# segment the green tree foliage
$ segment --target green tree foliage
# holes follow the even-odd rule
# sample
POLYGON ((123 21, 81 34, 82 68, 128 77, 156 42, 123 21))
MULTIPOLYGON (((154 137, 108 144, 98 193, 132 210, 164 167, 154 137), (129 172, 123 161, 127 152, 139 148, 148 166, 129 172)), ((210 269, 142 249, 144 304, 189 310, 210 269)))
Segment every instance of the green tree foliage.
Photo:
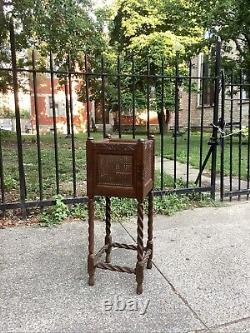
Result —
MULTIPOLYGON (((165 62, 169 66, 164 68, 165 73, 170 74, 174 74, 175 67, 174 65, 176 53, 178 50, 180 63, 180 72, 185 72, 185 67, 184 60, 194 54, 202 50, 208 52, 215 43, 216 39, 220 37, 222 41, 223 51, 223 63, 225 68, 240 67, 247 68, 248 80, 250 76, 250 5, 249 0, 166 0, 159 1, 154 0, 117 0, 111 24, 111 43, 119 53, 124 54, 125 59, 129 60, 132 54, 136 60, 138 70, 146 73, 147 69, 147 57, 150 57, 150 74, 159 73, 160 69, 161 59, 164 58, 165 62)), ((166 99, 170 101, 173 96, 173 85, 167 85, 165 88, 166 99)), ((155 81, 156 89, 156 96, 160 94, 160 85, 155 81)), ((161 108, 159 98, 157 104, 158 111, 161 108)), ((142 85, 144 93, 146 87, 142 85)), ((213 60, 210 61, 213 68, 213 60)))
POLYGON ((250 4, 249 0, 211 0, 207 1, 201 0, 191 0, 193 11, 197 13, 197 18, 200 24, 209 33, 209 37, 205 42, 210 45, 214 43, 215 38, 220 37, 223 42, 223 47, 225 51, 224 56, 225 60, 227 60, 230 65, 234 67, 238 65, 242 66, 247 69, 250 69, 250 4), (239 61, 235 61, 235 54, 238 54, 239 61))
MULTIPOLYGON (((10 63, 9 30, 11 21, 13 21, 15 30, 16 40, 16 50, 22 52, 34 46, 42 56, 48 55, 49 51, 52 50, 57 65, 61 65, 65 59, 66 54, 70 54, 72 59, 82 59, 83 52, 88 52, 94 54, 101 53, 105 46, 105 42, 103 37, 102 24, 103 17, 100 10, 95 16, 90 0, 16 0, 8 1, 0 0, 0 65, 5 66, 10 63)), ((10 80, 9 73, 5 75, 1 72, 0 85, 0 91, 5 92, 8 87, 8 83, 10 80)))
MULTIPOLYGON (((174 102, 174 96, 175 82, 170 80, 165 80, 164 87, 162 87, 162 80, 153 75, 155 75, 163 73, 167 75, 175 75, 176 68, 176 56, 178 53, 179 67, 180 73, 185 73, 187 68, 186 64, 186 60, 199 50, 201 44, 204 38, 204 29, 197 19, 196 14, 192 9, 192 4, 190 1, 178 0, 165 0, 161 1, 153 0, 117 0, 110 27, 110 43, 124 58, 126 62, 130 62, 133 56, 135 63, 136 73, 149 74, 153 76, 149 79, 142 77, 136 83, 136 87, 141 93, 141 95, 146 96, 150 86, 150 92, 155 98, 150 98, 151 104, 150 109, 154 108, 158 112, 159 122, 160 124, 163 118, 163 110, 173 108, 174 102), (160 98, 164 92, 164 99, 160 98), (162 67, 163 59, 165 65, 162 67)), ((127 86, 131 96, 133 92, 131 79, 127 86)), ((141 99, 141 107, 146 107, 146 98, 141 99)))
MULTIPOLYGON (((116 45, 119 52, 125 49, 129 52, 143 55, 143 53, 155 57, 165 55, 169 61, 177 48, 181 53, 191 54, 197 50, 213 45, 219 36, 223 42, 223 47, 226 52, 223 57, 230 59, 229 53, 238 53, 240 57, 241 63, 245 68, 249 68, 250 56, 250 5, 249 0, 166 0, 159 1, 152 0, 117 0, 117 9, 115 13, 111 31, 111 42, 116 45)), ((231 56, 232 63, 235 65, 235 61, 231 56)))
POLYGON ((94 12, 90 0, 27 0, 13 0, 11 5, 4 6, 4 1, 0 3, 1 23, 1 43, 8 38, 8 26, 10 17, 14 18, 16 31, 17 45, 20 49, 24 49, 30 46, 35 46, 41 48, 53 49, 54 53, 59 54, 63 52, 67 53, 82 50, 90 50, 97 53, 103 45, 102 34, 102 26, 100 25, 101 15, 99 15, 99 22, 93 14, 94 12))
POLYGON ((142 59, 149 55, 157 64, 164 56, 169 62, 175 57, 176 51, 184 55, 188 55, 196 49, 202 40, 204 35, 203 28, 198 24, 195 13, 191 9, 190 1, 177 0, 166 0, 162 1, 150 0, 145 0, 141 1, 137 0, 117 0, 117 10, 114 15, 114 19, 111 25, 111 43, 116 46, 117 50, 120 52, 124 51, 138 56, 142 59))

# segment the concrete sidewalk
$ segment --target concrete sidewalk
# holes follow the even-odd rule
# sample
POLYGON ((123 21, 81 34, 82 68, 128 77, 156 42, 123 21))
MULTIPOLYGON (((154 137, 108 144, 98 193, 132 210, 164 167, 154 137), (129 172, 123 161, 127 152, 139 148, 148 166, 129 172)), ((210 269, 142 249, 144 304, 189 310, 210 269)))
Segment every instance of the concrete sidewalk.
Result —
MULTIPOLYGON (((37 227, 18 227, 0 230, 0 332, 120 332, 162 332, 166 333, 181 332, 245 333, 250 331, 250 203, 244 203, 218 208, 205 208, 181 212, 173 217, 155 216, 155 249, 153 270, 145 270, 144 294, 139 296, 135 292, 135 277, 128 274, 97 270, 95 287, 87 286, 86 260, 87 256, 87 223, 78 221, 61 225, 57 228, 45 229, 37 227), (142 315, 144 304, 149 304, 142 315)), ((113 223, 112 228, 114 240, 132 244, 137 224, 133 221, 121 224, 113 223)), ((113 262, 120 264, 134 265, 136 258, 136 252, 114 249, 112 253, 113 262)), ((98 222, 96 227, 97 249, 103 244, 104 223, 98 222)))

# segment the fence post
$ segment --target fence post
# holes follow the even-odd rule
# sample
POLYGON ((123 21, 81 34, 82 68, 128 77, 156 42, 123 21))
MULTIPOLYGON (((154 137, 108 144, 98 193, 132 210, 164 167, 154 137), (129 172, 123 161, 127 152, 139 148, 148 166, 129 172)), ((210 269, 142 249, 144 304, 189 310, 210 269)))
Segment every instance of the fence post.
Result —
MULTIPOLYGON (((223 201, 224 199, 224 167, 225 149, 225 145, 224 138, 222 135, 221 140, 221 152, 220 179, 220 200, 223 201)), ((221 128, 224 128, 225 126, 225 75, 223 71, 221 74, 221 91, 222 89, 221 98, 221 116, 220 118, 221 128)))
POLYGON ((180 102, 179 97, 180 99, 179 92, 179 87, 180 81, 179 74, 179 52, 176 53, 175 64, 175 136, 178 136, 179 134, 179 116, 180 106, 179 104, 180 102))
POLYGON ((217 126, 220 124, 218 124, 219 112, 219 98, 220 94, 221 72, 221 41, 222 40, 218 39, 216 45, 216 51, 215 72, 215 87, 214 102, 213 123, 216 126, 213 126, 213 131, 211 140, 211 144, 213 145, 212 153, 211 172, 211 198, 215 200, 216 186, 216 180, 217 164, 216 166, 217 160, 217 156, 218 134, 218 130, 217 126))
POLYGON ((174 112, 175 116, 174 133, 174 188, 176 188, 177 176, 177 138, 179 135, 179 107, 180 109, 179 100, 179 85, 180 81, 179 74, 179 54, 177 51, 175 61, 175 90, 174 94, 175 104, 174 112))
POLYGON ((22 213, 22 217, 25 218, 26 216, 25 200, 26 198, 26 189, 25 174, 23 160, 22 136, 21 131, 20 110, 19 105, 19 98, 18 93, 19 91, 17 73, 17 66, 16 51, 15 36, 13 20, 10 20, 10 39, 11 49, 12 71, 13 81, 14 99, 15 107, 16 129, 17 144, 18 156, 19 177, 20 195, 20 200, 22 208, 21 207, 22 213))
POLYGON ((65 106, 66 116, 67 132, 67 137, 70 137, 71 135, 71 131, 70 114, 69 108, 68 91, 68 85, 67 76, 65 79, 64 89, 65 95, 65 106))
MULTIPOLYGON (((91 121, 90 102, 89 94, 90 92, 90 88, 89 79, 90 69, 88 65, 88 57, 86 53, 85 52, 84 59, 85 72, 84 70, 85 85, 86 91, 85 90, 86 95, 86 99, 87 115, 87 131, 88 139, 90 136, 90 125, 91 121)), ((69 67, 69 72, 71 72, 71 66, 69 61, 68 69, 69 67)), ((73 111, 74 110, 70 111, 73 112, 73 111)))
MULTIPOLYGON (((4 204, 5 202, 5 190, 4 175, 3 164, 2 147, 2 134, 1 123, 0 125, 0 179, 1 197, 1 203, 4 204)), ((3 214, 5 214, 5 209, 2 209, 3 214)))
POLYGON ((106 111, 105 90, 105 86, 106 82, 105 71, 104 57, 102 54, 101 61, 101 104, 102 112, 103 130, 103 138, 106 138, 107 135, 106 130, 106 111))
POLYGON ((118 127, 119 139, 121 139, 121 66, 120 55, 118 55, 117 60, 117 75, 116 73, 117 81, 117 89, 118 107, 118 127))
POLYGON ((146 100, 147 118, 147 136, 149 139, 150 135, 150 60, 148 56, 147 59, 147 76, 146 87, 147 95, 146 100))
POLYGON ((33 76, 32 74, 33 84, 34 103, 35 119, 36 133, 37 149, 37 153, 38 171, 39 187, 39 191, 40 201, 42 201, 43 197, 43 187, 42 168, 42 164, 41 143, 40 137, 39 118, 39 110, 38 106, 37 85, 37 80, 36 63, 35 50, 33 50, 32 53, 32 66, 33 76))

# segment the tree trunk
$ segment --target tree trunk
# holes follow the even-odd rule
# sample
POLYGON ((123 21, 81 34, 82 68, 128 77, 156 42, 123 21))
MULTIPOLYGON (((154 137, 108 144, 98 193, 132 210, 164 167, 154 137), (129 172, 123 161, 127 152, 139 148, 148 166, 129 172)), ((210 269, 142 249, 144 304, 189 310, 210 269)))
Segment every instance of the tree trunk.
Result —
POLYGON ((170 112, 167 108, 166 110, 166 116, 164 112, 165 111, 158 112, 158 119, 160 134, 162 134, 167 133, 171 116, 170 112))

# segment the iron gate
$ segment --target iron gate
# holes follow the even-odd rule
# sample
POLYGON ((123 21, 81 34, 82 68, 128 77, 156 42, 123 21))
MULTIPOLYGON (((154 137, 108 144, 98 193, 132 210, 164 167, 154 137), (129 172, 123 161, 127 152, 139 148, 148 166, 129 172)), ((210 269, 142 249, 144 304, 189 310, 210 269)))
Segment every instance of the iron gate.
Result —
POLYGON ((220 194, 221 200, 229 197, 231 201, 235 196, 239 199, 243 196, 247 199, 249 198, 250 190, 249 182, 250 166, 250 101, 249 99, 250 85, 246 75, 245 75, 242 70, 237 74, 230 73, 229 75, 222 73, 221 82, 221 114, 219 130, 220 142, 220 194))

